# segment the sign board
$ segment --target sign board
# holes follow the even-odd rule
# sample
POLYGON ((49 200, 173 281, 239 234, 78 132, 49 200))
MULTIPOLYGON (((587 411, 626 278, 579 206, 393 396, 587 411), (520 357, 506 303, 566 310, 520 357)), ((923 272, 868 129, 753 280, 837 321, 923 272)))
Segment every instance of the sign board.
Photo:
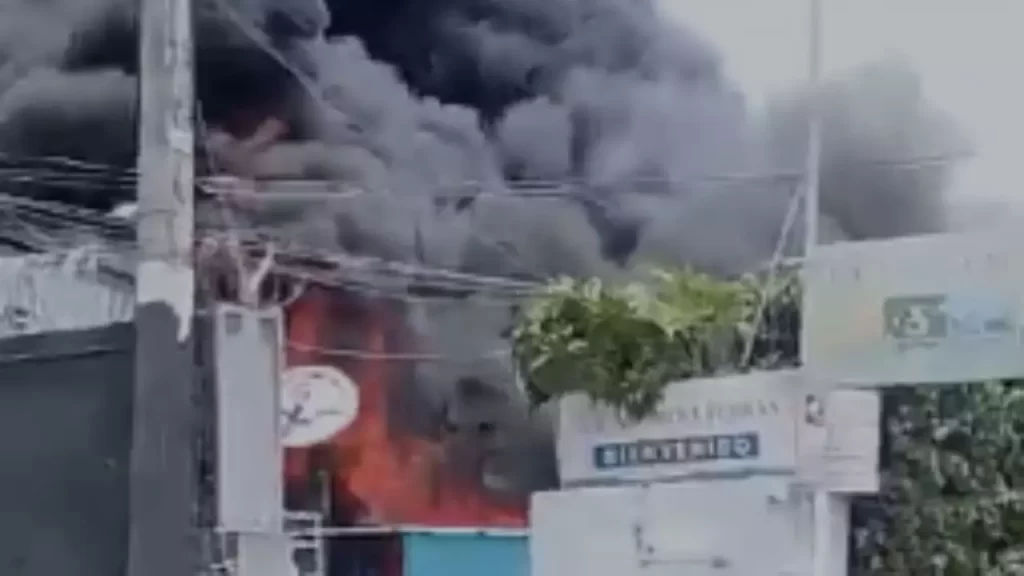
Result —
POLYGON ((281 441, 284 446, 290 448, 303 448, 326 442, 355 421, 359 408, 359 391, 357 386, 342 370, 329 366, 304 365, 291 367, 284 371, 280 393, 281 441))
POLYGON ((605 406, 598 406, 582 395, 563 398, 560 407, 558 438, 559 467, 563 486, 599 483, 662 481, 700 475, 751 473, 793 473, 796 466, 795 425, 801 386, 798 372, 778 371, 678 382, 667 387, 663 404, 653 416, 637 423, 626 421, 605 406))
POLYGON ((881 386, 909 383, 949 383, 1024 376, 1024 260, 1012 254, 1017 249, 1010 234, 1001 232, 930 236, 824 246, 816 250, 804 270, 805 293, 803 341, 808 367, 815 375, 849 386, 881 386))
POLYGON ((809 393, 804 395, 803 415, 797 425, 797 435, 799 466, 798 474, 801 482, 830 492, 847 493, 877 493, 879 486, 878 470, 880 444, 881 406, 879 393, 872 390, 830 390, 823 394, 809 393))

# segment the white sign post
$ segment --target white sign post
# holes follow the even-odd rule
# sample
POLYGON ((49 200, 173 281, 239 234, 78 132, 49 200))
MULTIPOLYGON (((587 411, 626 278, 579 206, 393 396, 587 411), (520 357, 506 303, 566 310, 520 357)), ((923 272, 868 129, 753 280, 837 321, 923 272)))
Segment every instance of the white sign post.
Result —
POLYGON ((876 391, 863 390, 831 390, 823 392, 806 394, 802 416, 797 424, 798 476, 801 483, 821 491, 833 494, 874 493, 880 488, 878 475, 881 414, 880 398, 876 391))

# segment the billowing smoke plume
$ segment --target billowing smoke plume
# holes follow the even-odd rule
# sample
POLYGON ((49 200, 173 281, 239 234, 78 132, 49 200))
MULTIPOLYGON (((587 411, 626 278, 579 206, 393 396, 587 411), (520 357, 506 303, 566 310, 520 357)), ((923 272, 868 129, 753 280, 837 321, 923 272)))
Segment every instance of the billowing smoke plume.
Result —
MULTIPOLYGON (((198 89, 208 156, 205 169, 265 178, 337 179, 368 193, 355 197, 267 203, 261 218, 307 244, 482 274, 538 278, 564 273, 615 277, 641 263, 692 264, 726 275, 749 270, 771 256, 803 165, 806 115, 812 98, 819 97, 826 113, 822 183, 823 232, 827 239, 885 237, 942 229, 944 167, 937 164, 905 165, 916 158, 950 152, 958 142, 948 122, 924 102, 911 72, 897 66, 875 66, 828 85, 821 95, 795 95, 776 104, 765 117, 752 117, 741 95, 722 74, 721 56, 699 37, 664 20, 651 0, 326 0, 197 0, 198 89), (283 129, 277 142, 253 144, 270 117, 283 129)), ((124 0, 4 0, 0 18, 0 160, 54 155, 128 167, 133 163, 137 60, 134 35, 135 3, 124 0)), ((497 349, 508 315, 465 304, 420 310, 414 320, 425 335, 424 347, 447 355, 497 349)), ((23 184, 14 191, 107 210, 131 192, 23 184)), ((463 377, 432 369, 423 373, 444 391, 463 377)), ((510 374, 500 363, 472 370, 493 371, 510 374)), ((798 218, 792 238, 802 233, 798 218)))
MULTIPOLYGON (((347 0, 199 0, 197 10, 200 109, 210 129, 245 139, 270 115, 288 124, 287 141, 240 160, 244 168, 223 157, 215 169, 255 171, 257 176, 339 179, 374 192, 374 198, 332 205, 345 233, 329 239, 401 259, 423 259, 500 274, 605 273, 639 259, 695 263, 724 272, 743 271, 769 255, 802 165, 806 96, 780 103, 768 118, 750 118, 742 97, 721 74, 720 56, 697 36, 664 20, 651 2, 499 0, 347 0), (519 181, 575 184, 561 200, 500 197, 519 181), (438 195, 466 198, 447 211, 436 208, 438 195), (773 178, 718 178, 746 174, 782 174, 773 178)), ((66 156, 110 164, 131 165, 134 147, 135 3, 118 0, 37 2, 8 0, 0 10, 0 151, 11 156, 66 156)), ((922 99, 909 71, 886 65, 855 74, 825 91, 827 122, 822 204, 830 235, 855 238, 926 232, 942 226, 942 167, 895 168, 887 163, 950 151, 952 132, 922 99)), ((26 191, 104 208, 118 202, 125 191, 33 189, 26 191)))

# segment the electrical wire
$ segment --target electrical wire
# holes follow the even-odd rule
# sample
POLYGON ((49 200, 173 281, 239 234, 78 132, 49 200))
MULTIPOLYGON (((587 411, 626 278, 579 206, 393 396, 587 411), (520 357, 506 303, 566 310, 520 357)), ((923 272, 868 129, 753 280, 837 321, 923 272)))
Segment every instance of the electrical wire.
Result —
MULTIPOLYGON (((305 247, 302 256, 332 263, 350 273, 354 267, 365 273, 371 272, 392 281, 399 279, 443 289, 460 290, 515 290, 514 297, 529 297, 537 295, 538 283, 524 283, 518 280, 487 277, 402 263, 369 262, 361 258, 357 267, 351 257, 342 257, 339 263, 339 254, 314 253, 305 247)), ((126 241, 135 231, 130 223, 116 221, 102 215, 91 214, 64 204, 28 201, 9 195, 0 196, 0 207, 18 206, 23 212, 19 217, 32 239, 28 243, 51 245, 57 242, 40 242, 39 228, 69 226, 70 221, 76 221, 77 232, 86 229, 102 236, 119 235, 126 241)), ((347 186, 342 182, 323 180, 248 182, 234 178, 208 177, 198 181, 220 201, 227 195, 240 195, 269 201, 279 197, 291 200, 302 197, 301 190, 280 191, 280 187, 311 188, 309 199, 342 199, 364 194, 365 190, 355 189, 323 191, 325 186, 335 188, 347 186), (265 189, 258 192, 245 192, 248 184, 265 189), (277 188, 276 193, 265 188, 277 188)), ((29 182, 51 183, 53 178, 67 178, 66 183, 76 185, 97 184, 96 179, 81 174, 80 170, 85 169, 100 171, 99 177, 108 179, 116 167, 59 157, 35 157, 16 159, 26 164, 36 161, 61 167, 57 169, 0 169, 0 175, 29 182)), ((518 196, 527 198, 558 197, 579 193, 566 181, 536 181, 516 185, 512 190, 500 193, 478 192, 473 195, 518 196)), ((769 280, 773 280, 793 217, 799 199, 795 194, 783 224, 783 231, 769 266, 769 280)), ((724 179, 748 179, 793 180, 798 173, 786 173, 751 175, 726 175, 724 179)), ((308 274, 304 275, 318 281, 331 281, 352 287, 367 284, 337 274, 325 279, 326 273, 308 274)), ((913 167, 951 160, 949 156, 916 159, 899 165, 913 167)), ((116 184, 126 186, 135 182, 133 177, 117 176, 116 184)), ((666 183, 659 179, 640 179, 638 183, 666 183)), ((261 240, 279 242, 283 239, 264 236, 261 240)), ((293 275, 300 271, 288 270, 293 275)), ((298 256, 292 247, 292 256, 298 256)), ((12 157, 0 154, 3 159, 12 157)), ((468 183, 471 188, 478 184, 468 183)), ((279 230, 272 235, 280 236, 279 230)), ((131 173, 118 168, 123 173, 131 173)))
MULTIPOLYGON (((485 276, 426 266, 351 255, 301 245, 281 236, 281 229, 252 227, 242 230, 230 225, 226 230, 206 229, 197 234, 200 240, 248 243, 250 250, 273 243, 290 262, 277 264, 274 270, 307 280, 385 294, 398 299, 413 284, 417 287, 442 291, 473 292, 488 297, 498 296, 500 300, 532 298, 542 294, 543 283, 513 278, 485 276), (322 265, 330 266, 329 270, 320 269, 322 265)), ((0 195, 0 207, 12 205, 21 209, 16 214, 19 221, 46 229, 64 228, 76 233, 98 236, 104 240, 130 244, 134 242, 134 230, 131 224, 114 220, 102 214, 57 203, 47 203, 0 195)), ((39 247, 48 248, 55 244, 80 242, 80 236, 71 236, 39 247)), ((791 203, 783 228, 788 233, 796 206, 791 203)), ((778 245, 769 266, 771 272, 781 263, 778 245)), ((784 234, 780 237, 779 246, 784 242, 784 234)), ((424 301, 437 300, 424 297, 424 301)))
POLYGON ((26 213, 8 210, 0 215, 7 224, 1 232, 10 238, 19 230, 25 231, 37 240, 45 240, 45 244, 52 244, 56 245, 62 242, 77 244, 90 241, 114 244, 134 243, 134 237, 128 234, 120 235, 88 225, 79 223, 70 223, 45 214, 26 213))
POLYGON ((755 345, 774 289, 778 270, 783 260, 784 250, 804 196, 798 188, 792 193, 787 209, 771 259, 768 264, 767 278, 762 282, 757 295, 757 304, 750 332, 744 345, 743 353, 740 364, 741 369, 748 369, 753 355, 755 345))
POLYGON ((67 175, 21 173, 15 175, 5 176, 0 173, 0 183, 5 183, 15 187, 48 187, 82 191, 89 190, 103 192, 114 192, 119 191, 134 192, 137 186, 133 183, 118 183, 89 178, 67 175))
MULTIPOLYGON (((305 260, 332 265, 335 270, 350 274, 362 273, 385 279, 420 282, 433 287, 457 290, 476 289, 488 289, 513 293, 538 294, 544 287, 544 283, 525 281, 518 279, 466 273, 439 267, 433 267, 367 256, 359 256, 338 252, 330 252, 300 245, 283 238, 263 236, 243 236, 240 240, 258 246, 268 242, 274 244, 282 255, 291 257, 297 260, 305 260)), ((220 238, 230 240, 235 232, 221 233, 220 238)), ((206 236, 215 239, 219 236, 214 233, 206 236)), ((280 268, 284 264, 278 263, 275 267, 280 268)))
MULTIPOLYGON (((310 75, 296 67, 282 51, 270 41, 258 27, 247 19, 225 0, 213 0, 216 7, 258 48, 277 62, 319 106, 326 110, 333 110, 344 116, 343 112, 327 99, 325 92, 310 75)), ((682 179, 660 178, 647 179, 641 178, 628 181, 633 183, 676 184, 723 181, 765 181, 777 179, 790 180, 804 179, 805 169, 775 172, 696 175, 682 179)), ((907 169, 942 166, 975 157, 975 152, 971 150, 934 154, 905 159, 865 159, 852 163, 859 166, 896 169, 907 169)), ((489 183, 468 181, 457 184, 452 188, 440 187, 444 191, 450 192, 463 191, 454 195, 454 199, 476 196, 490 187, 489 183)), ((532 188, 551 188, 581 182, 577 179, 561 179, 553 181, 524 181, 511 187, 525 196, 525 190, 532 188)), ((323 191, 316 191, 310 198, 320 198, 325 195, 323 191)), ((348 121, 351 127, 360 132, 360 127, 348 121)), ((549 195, 553 192, 541 191, 537 196, 549 195)), ((285 181, 278 180, 274 185, 283 186, 285 181)), ((623 186, 618 181, 609 186, 623 186)), ((332 181, 322 179, 321 184, 332 181)), ((562 196, 570 193, 562 191, 562 196)))
MULTIPOLYGON (((636 194, 663 195, 667 193, 665 186, 682 186, 713 183, 725 184, 768 183, 774 182, 795 183, 803 180, 804 172, 796 170, 723 174, 699 174, 684 178, 658 177, 644 177, 628 178, 605 184, 597 183, 581 178, 569 178, 554 180, 523 180, 506 182, 507 189, 493 191, 493 185, 471 181, 435 188, 430 198, 441 200, 468 200, 487 196, 537 199, 582 196, 581 190, 592 189, 615 191, 627 190, 636 194)), ((258 198, 262 201, 327 201, 344 200, 370 192, 347 181, 338 179, 282 179, 246 180, 222 176, 198 178, 197 183, 209 194, 258 198)), ((899 160, 866 160, 855 164, 883 169, 908 170, 948 165, 973 158, 974 153, 949 153, 899 160)), ((714 192, 717 188, 704 189, 714 192)))
MULTIPOLYGON (((339 285, 348 289, 359 288, 371 290, 379 294, 388 282, 364 277, 360 283, 350 278, 352 270, 345 269, 345 264, 352 265, 358 271, 363 271, 369 265, 372 270, 383 264, 387 272, 385 280, 392 279, 395 272, 404 280, 411 274, 418 280, 423 281, 421 275, 426 271, 439 276, 439 282, 429 279, 425 282, 446 289, 480 289, 476 283, 482 278, 486 280, 484 286, 491 287, 495 284, 502 288, 513 287, 519 289, 524 287, 518 282, 511 282, 506 279, 457 273, 449 270, 419 267, 367 258, 338 259, 336 255, 328 254, 337 267, 334 271, 311 270, 307 268, 278 264, 273 267, 273 274, 293 278, 298 278, 330 285, 339 285)), ((454 357, 435 353, 387 353, 355 349, 335 349, 309 346, 293 342, 288 345, 296 349, 328 355, 400 361, 466 363, 488 358, 502 358, 511 353, 510 347, 454 357)), ((539 293, 533 290, 526 292, 497 291, 506 298, 493 300, 497 305, 510 306, 524 298, 536 297, 539 293)), ((124 251, 107 245, 92 247, 77 247, 78 253, 124 256, 124 251)), ((305 250, 297 253, 284 251, 280 255, 306 258, 314 254, 322 259, 325 255, 317 251, 305 250)), ((431 299, 417 299, 418 302, 430 302, 434 303, 457 302, 459 298, 438 297, 431 299)), ((404 301, 410 301, 411 297, 395 294, 391 296, 404 301)), ((210 238, 207 234, 199 240, 204 241, 210 238)), ((474 304, 482 301, 474 298, 474 304)), ((74 247, 67 247, 69 253, 74 247)))
MULTIPOLYGON (((471 363, 490 358, 495 359, 506 359, 510 352, 510 346, 471 354, 462 354, 457 356, 426 352, 380 352, 351 348, 333 348, 308 345, 290 340, 286 345, 291 349, 314 353, 326 356, 395 361, 461 363, 471 363)), ((123 252, 112 247, 96 245, 92 246, 67 247, 62 250, 53 250, 43 255, 50 261, 57 263, 62 262, 65 257, 72 256, 99 258, 103 256, 124 256, 123 252)), ((279 269, 274 273, 282 273, 279 269)))
POLYGON ((24 212, 50 216, 56 219, 61 223, 76 225, 89 225, 101 229, 114 232, 134 233, 134 225, 106 213, 63 203, 39 200, 7 194, 0 193, 0 208, 5 208, 9 210, 19 210, 24 212))
MULTIPOLYGON (((684 178, 656 177, 641 177, 624 179, 610 183, 594 183, 581 178, 568 178, 553 180, 525 180, 505 182, 506 188, 496 192, 491 184, 469 181, 435 188, 429 198, 437 200, 469 200, 480 197, 495 196, 533 199, 584 196, 581 191, 589 188, 605 191, 617 191, 627 189, 632 193, 662 195, 667 193, 666 186, 690 186, 709 183, 730 184, 785 182, 798 182, 804 177, 800 170, 720 174, 699 174, 684 178)), ((89 188, 127 189, 137 187, 137 170, 69 158, 45 156, 21 157, 0 153, 0 180, 18 184, 62 186, 84 189, 89 188), (11 162, 16 166, 3 166, 11 162)), ((197 177, 197 187, 212 195, 258 197, 263 201, 339 201, 370 192, 342 179, 284 179, 248 180, 220 175, 197 177)), ((947 153, 899 160, 888 159, 864 160, 856 164, 886 169, 914 169, 947 165, 972 158, 974 153, 947 153)), ((584 195, 591 200, 597 200, 591 195, 584 195)))
MULTIPOLYGON (((275 263, 274 272, 300 280, 340 287, 408 302, 435 302, 446 299, 471 297, 501 305, 536 297, 543 295, 543 283, 503 277, 486 276, 427 266, 347 254, 300 245, 280 235, 280 230, 253 228, 242 230, 232 228, 227 230, 206 229, 197 234, 197 242, 238 242, 246 245, 247 255, 257 258, 268 242, 276 247, 282 259, 275 263), (435 297, 418 297, 408 294, 411 287, 435 292, 435 297)), ((88 211, 58 209, 53 212, 18 214, 18 220, 31 224, 42 222, 48 228, 61 227, 86 236, 98 236, 103 240, 121 245, 118 250, 135 250, 132 228, 127 224, 108 225, 101 214, 91 213, 92 219, 99 220, 99 225, 70 218, 90 215, 88 211)), ((81 243, 81 236, 67 235, 42 244, 39 249, 51 249, 81 243)), ((39 207, 39 203, 15 199, 17 204, 39 207)), ((778 251, 773 261, 778 261, 778 251)))
MULTIPOLYGON (((554 180, 522 180, 505 182, 507 188, 494 192, 493 185, 472 181, 436 187, 430 198, 438 200, 460 200, 491 196, 536 199, 581 196, 581 190, 592 189, 607 191, 628 189, 629 193, 659 195, 667 194, 665 186, 690 186, 703 183, 738 184, 746 183, 797 182, 803 177, 800 171, 778 171, 724 174, 700 174, 685 178, 657 177, 640 177, 623 179, 610 183, 597 183, 580 178, 569 178, 554 180)), ((330 201, 343 200, 370 192, 343 179, 271 179, 251 180, 221 175, 197 177, 197 187, 210 194, 224 196, 256 197, 264 201, 286 200, 291 201, 330 201)), ((86 172, 70 169, 9 167, 0 166, 0 181, 22 184, 126 189, 137 187, 137 176, 130 172, 117 173, 112 170, 121 168, 107 165, 93 165, 106 172, 86 172)), ((862 164, 885 169, 914 169, 946 165, 974 157, 962 154, 946 154, 902 160, 865 160, 862 164)))
POLYGON ((457 286, 450 283, 441 283, 426 281, 400 284, 390 279, 354 278, 342 271, 329 272, 309 270, 301 267, 275 264, 272 270, 274 275, 310 284, 341 289, 370 297, 415 305, 430 305, 449 302, 471 302, 475 305, 506 307, 544 296, 544 292, 530 293, 519 293, 503 291, 491 291, 471 286, 457 286), (429 293, 431 296, 417 296, 416 291, 429 293))
POLYGON ((0 242, 12 245, 25 252, 38 253, 80 249, 92 245, 103 245, 108 249, 128 253, 135 250, 134 232, 129 229, 120 229, 67 217, 59 213, 55 214, 27 209, 23 206, 6 206, 0 201, 0 242))
POLYGON ((104 172, 110 172, 126 174, 138 174, 137 168, 133 167, 125 168, 125 167, 62 156, 45 155, 23 156, 0 151, 0 163, 27 164, 48 164, 51 168, 56 167, 75 170, 79 172, 90 170, 104 172))
MULTIPOLYGON (((4 173, 0 168, 0 179, 22 183, 58 186, 68 185, 83 188, 88 185, 125 187, 136 186, 137 168, 126 168, 59 156, 16 157, 0 151, 0 159, 17 164, 29 162, 42 163, 75 171, 75 177, 67 173, 56 179, 56 174, 38 171, 24 170, 4 173), (91 175, 90 179, 98 176, 109 180, 82 180, 82 171, 100 172, 91 175), (63 178, 75 178, 69 182, 63 178)), ((325 110, 341 111, 327 99, 326 94, 313 78, 295 66, 282 51, 271 42, 258 27, 227 2, 223 0, 214 0, 215 7, 234 24, 257 47, 272 58, 325 110)), ((802 169, 770 173, 743 173, 712 175, 699 175, 681 180, 657 178, 614 182, 611 186, 654 184, 691 184, 710 181, 746 181, 795 180, 803 177, 802 169)), ((525 181, 511 184, 512 191, 502 191, 499 195, 535 198, 578 194, 576 187, 595 184, 569 179, 525 181), (555 189, 573 185, 573 190, 555 189)), ((960 152, 898 160, 888 159, 863 160, 857 164, 893 168, 916 168, 939 164, 943 165, 973 157, 973 152, 960 152)), ((450 186, 441 187, 441 191, 458 193, 446 195, 454 200, 479 196, 490 185, 480 182, 465 182, 450 186)), ((322 188, 326 180, 316 184, 321 188, 313 192, 311 198, 335 200, 347 196, 336 191, 326 192, 322 188)), ((214 193, 230 193, 222 189, 217 189, 216 181, 197 178, 199 185, 214 193)), ((268 185, 272 186, 296 188, 297 184, 278 181, 268 185)), ((299 199, 292 189, 288 194, 289 201, 299 199)), ((270 199, 272 195, 260 190, 265 199, 270 199)), ((361 131, 358 126, 348 123, 355 129, 361 131)))
POLYGON ((284 70, 288 72, 304 91, 325 110, 340 111, 327 100, 326 96, 312 78, 294 65, 289 60, 258 28, 227 2, 223 0, 214 0, 214 4, 220 11, 226 17, 261 50, 276 61, 284 70))
POLYGON ((331 348, 308 345, 292 341, 286 343, 288 348, 299 351, 318 354, 326 356, 379 360, 422 362, 471 363, 490 358, 497 359, 506 359, 509 353, 509 348, 486 351, 466 356, 455 356, 432 353, 392 353, 355 349, 331 348))
MULTIPOLYGON (((239 292, 238 297, 247 305, 257 304, 259 300, 259 290, 269 270, 268 266, 273 263, 273 256, 269 252, 263 256, 263 262, 254 269, 250 269, 248 260, 245 256, 240 238, 236 231, 238 227, 236 219, 226 197, 216 196, 215 201, 219 215, 229 229, 227 242, 223 243, 232 259, 236 275, 235 282, 239 292)), ((203 143, 206 152, 205 144, 209 142, 207 126, 203 120, 202 109, 202 101, 197 104, 198 112, 196 122, 199 142, 203 143)), ((218 167, 212 154, 206 153, 205 158, 208 164, 207 169, 212 172, 218 172, 218 167)), ((291 299, 297 299, 304 290, 300 288, 291 299)), ((202 245, 210 245, 205 240, 202 245)))

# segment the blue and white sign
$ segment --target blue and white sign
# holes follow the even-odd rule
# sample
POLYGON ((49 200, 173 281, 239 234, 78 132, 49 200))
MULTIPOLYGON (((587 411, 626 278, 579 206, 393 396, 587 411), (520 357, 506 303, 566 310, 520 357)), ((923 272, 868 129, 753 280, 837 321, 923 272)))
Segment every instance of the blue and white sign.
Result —
POLYGON ((601 444, 594 448, 594 466, 599 469, 607 469, 705 462, 719 460, 752 460, 757 458, 759 453, 759 435, 755 432, 748 433, 685 437, 674 439, 642 440, 634 442, 601 444))
POLYGON ((808 368, 821 378, 853 386, 880 386, 908 383, 948 383, 1024 376, 1024 259, 1014 256, 1017 244, 1013 234, 998 232, 980 234, 956 234, 826 246, 816 250, 805 269, 804 341, 808 368))
POLYGON ((802 384, 796 372, 780 371, 684 381, 669 385, 662 404, 654 415, 640 422, 624 421, 606 407, 595 405, 583 396, 568 397, 561 400, 558 431, 558 451, 560 475, 564 486, 673 480, 693 476, 734 475, 740 473, 793 474, 796 467, 796 425, 802 406, 802 384))

